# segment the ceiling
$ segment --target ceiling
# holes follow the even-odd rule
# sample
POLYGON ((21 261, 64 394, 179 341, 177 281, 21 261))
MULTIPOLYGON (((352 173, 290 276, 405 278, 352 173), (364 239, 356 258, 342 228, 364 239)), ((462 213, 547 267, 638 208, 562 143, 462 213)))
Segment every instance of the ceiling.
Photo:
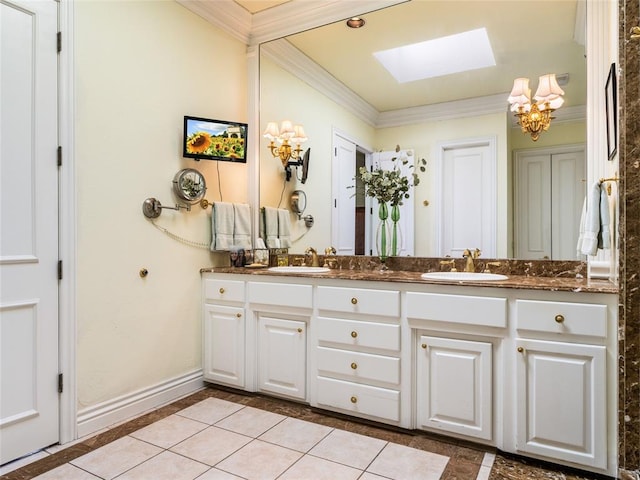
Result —
MULTIPOLYGON (((363 15, 366 21, 365 28, 349 29, 343 21, 286 37, 293 45, 380 112, 510 92, 514 78, 525 76, 531 79, 530 86, 534 93, 537 86, 537 77, 546 73, 569 74, 570 81, 564 88, 567 108, 586 104, 586 64, 584 47, 575 38, 584 38, 584 21, 579 8, 579 0, 520 0, 516 1, 452 0, 414 0, 363 15), (373 52, 471 30, 482 27, 487 29, 497 65, 477 70, 430 79, 398 84, 373 56, 373 52), (576 16, 580 19, 581 27, 576 30, 576 16)), ((290 2, 279 0, 234 0, 252 14, 268 11, 273 14, 290 2)))

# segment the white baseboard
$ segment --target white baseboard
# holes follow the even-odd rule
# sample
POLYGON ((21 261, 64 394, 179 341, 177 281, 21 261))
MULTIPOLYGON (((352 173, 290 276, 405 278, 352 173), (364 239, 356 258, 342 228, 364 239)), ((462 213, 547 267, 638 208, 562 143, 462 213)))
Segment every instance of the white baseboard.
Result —
POLYGON ((204 388, 203 373, 200 369, 143 389, 78 411, 77 422, 77 438, 83 437, 110 426, 138 416, 150 410, 160 407, 204 388))

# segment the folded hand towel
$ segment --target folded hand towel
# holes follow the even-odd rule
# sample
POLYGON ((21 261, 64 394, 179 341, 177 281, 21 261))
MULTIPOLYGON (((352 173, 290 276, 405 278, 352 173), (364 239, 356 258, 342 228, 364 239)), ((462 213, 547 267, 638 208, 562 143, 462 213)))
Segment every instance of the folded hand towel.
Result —
POLYGON ((278 209, 278 236, 280 240, 280 246, 283 248, 288 248, 292 246, 291 238, 290 213, 287 209, 278 209))
POLYGON ((593 184, 588 193, 587 206, 585 221, 583 240, 581 248, 582 255, 596 255, 597 251, 598 240, 597 239, 600 228, 600 182, 598 181, 593 184))
POLYGON ((585 232, 585 228, 587 209, 587 198, 586 195, 583 204, 581 216, 580 220, 579 233, 577 244, 577 259, 583 259, 582 248, 585 232))
POLYGON ((278 238, 278 209, 271 207, 263 207, 264 213, 264 229, 265 235, 264 239, 267 247, 270 248, 280 248, 280 242, 278 238))
POLYGON ((224 202, 215 202, 213 206, 212 217, 212 236, 211 251, 228 250, 233 244, 234 214, 233 204, 224 202))
POLYGON ((234 220, 233 243, 234 246, 247 250, 251 249, 251 218, 249 205, 245 204, 233 204, 234 212, 234 220))
POLYGON ((599 206, 600 216, 600 226, 598 234, 598 240, 597 244, 599 249, 609 249, 611 246, 610 221, 609 202, 606 184, 601 184, 600 189, 600 202, 599 206))

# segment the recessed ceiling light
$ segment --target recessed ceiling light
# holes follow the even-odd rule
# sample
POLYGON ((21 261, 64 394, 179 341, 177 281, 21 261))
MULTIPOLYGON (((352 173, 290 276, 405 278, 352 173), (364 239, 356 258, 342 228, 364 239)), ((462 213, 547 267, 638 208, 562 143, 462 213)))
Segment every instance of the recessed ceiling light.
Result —
POLYGON ((365 21, 363 18, 359 17, 352 17, 346 21, 347 26, 351 28, 360 28, 365 25, 365 21))
POLYGON ((417 80, 442 76, 496 65, 495 60, 486 29, 482 28, 457 34, 377 52, 373 54, 400 84, 417 80))

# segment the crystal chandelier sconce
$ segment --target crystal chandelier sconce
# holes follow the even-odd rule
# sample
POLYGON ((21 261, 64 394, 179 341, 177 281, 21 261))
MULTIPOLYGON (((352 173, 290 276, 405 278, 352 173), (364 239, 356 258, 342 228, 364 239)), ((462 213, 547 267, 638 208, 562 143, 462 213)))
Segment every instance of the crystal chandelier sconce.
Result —
POLYGON ((508 100, 511 105, 511 109, 518 118, 518 123, 521 127, 522 132, 526 134, 530 134, 533 141, 537 141, 541 133, 549 129, 551 121, 554 117, 551 116, 552 112, 561 106, 564 102, 563 96, 564 92, 558 84, 555 74, 547 74, 539 77, 539 81, 538 88, 534 97, 535 102, 531 102, 531 91, 528 78, 516 78, 512 90, 508 100))
POLYGON ((288 120, 283 120, 279 129, 277 122, 268 122, 267 126, 263 134, 264 137, 270 140, 269 149, 274 158, 279 158, 285 170, 290 171, 290 166, 300 166, 301 164, 303 151, 300 145, 308 140, 306 136, 302 125, 294 125, 288 120))

